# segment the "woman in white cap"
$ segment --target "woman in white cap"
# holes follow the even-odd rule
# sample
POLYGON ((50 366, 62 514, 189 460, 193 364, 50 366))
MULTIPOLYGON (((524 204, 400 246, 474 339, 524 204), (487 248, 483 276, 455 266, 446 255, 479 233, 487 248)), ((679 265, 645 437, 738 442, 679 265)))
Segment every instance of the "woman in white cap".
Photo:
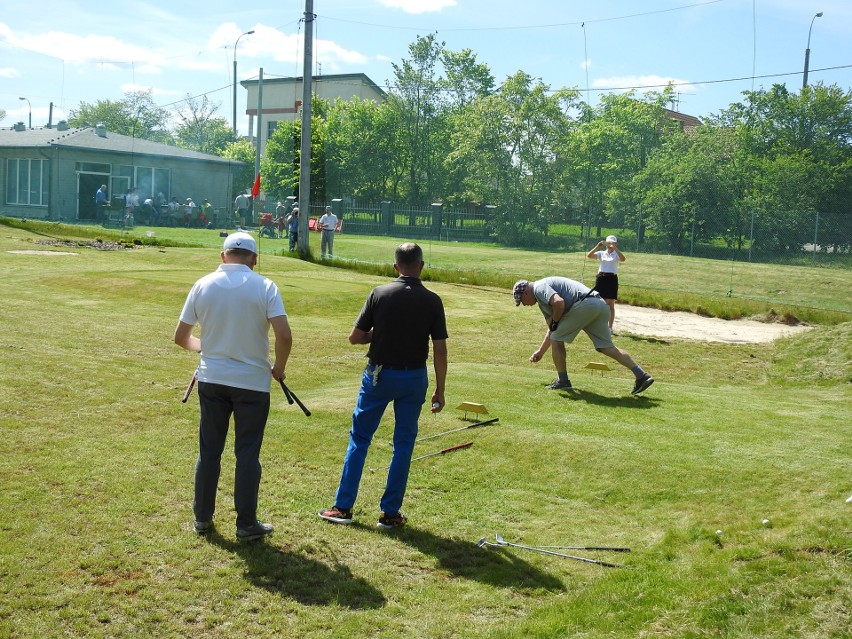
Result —
POLYGON ((594 288, 604 300, 610 309, 609 326, 612 330, 615 314, 615 304, 618 294, 618 279, 617 272, 619 262, 624 262, 626 258, 622 252, 617 248, 617 237, 613 235, 608 235, 605 240, 599 241, 595 247, 587 254, 587 259, 594 259, 600 262, 594 288))

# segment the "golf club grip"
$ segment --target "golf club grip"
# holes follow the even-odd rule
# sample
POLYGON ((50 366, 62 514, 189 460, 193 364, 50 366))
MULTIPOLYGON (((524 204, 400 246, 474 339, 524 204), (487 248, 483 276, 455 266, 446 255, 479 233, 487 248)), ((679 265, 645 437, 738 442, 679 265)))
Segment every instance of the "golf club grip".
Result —
POLYGON ((443 454, 457 450, 469 447, 473 445, 472 441, 464 443, 455 446, 449 447, 438 452, 441 454, 443 454))
POLYGON ((311 416, 311 412, 288 387, 284 384, 283 380, 280 380, 283 388, 284 388, 286 393, 293 399, 307 417, 311 416))
POLYGON ((186 403, 192 391, 196 381, 196 373, 193 373, 192 377, 181 400, 182 403, 186 403))
POLYGON ((290 392, 288 388, 283 381, 283 379, 277 379, 280 385, 282 390, 283 391, 288 402, 291 406, 294 402, 293 397, 290 392))

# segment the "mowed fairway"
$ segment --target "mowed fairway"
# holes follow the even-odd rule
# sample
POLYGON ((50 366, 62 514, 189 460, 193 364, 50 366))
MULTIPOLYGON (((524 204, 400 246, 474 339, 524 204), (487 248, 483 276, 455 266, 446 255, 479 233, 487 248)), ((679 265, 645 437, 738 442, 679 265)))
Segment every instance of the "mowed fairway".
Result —
MULTIPOLYGON (((385 474, 365 472, 352 526, 333 526, 317 518, 316 511, 332 504, 366 348, 348 345, 348 333, 369 289, 388 279, 262 254, 258 270, 280 286, 295 338, 286 382, 314 414, 306 418, 276 387, 264 447, 259 516, 276 527, 267 542, 237 544, 232 518, 233 453, 225 450, 215 531, 207 540, 192 532, 192 477, 197 448, 197 396, 180 403, 197 358, 172 343, 172 333, 189 286, 219 264, 218 249, 151 247, 114 251, 38 246, 28 231, 0 226, 0 353, 0 637, 620 637, 849 637, 852 622, 852 493, 851 323, 819 328, 772 345, 736 346, 624 336, 615 339, 658 379, 643 397, 631 397, 632 377, 625 369, 595 374, 582 367, 600 358, 583 335, 568 350, 574 394, 543 389, 553 376, 551 362, 530 364, 527 358, 541 341, 544 326, 537 309, 515 307, 507 289, 429 283, 445 302, 450 333, 447 396, 450 408, 463 401, 482 403, 499 422, 419 443, 415 456, 473 440, 470 448, 414 463, 404 508, 410 526, 388 533, 374 527, 385 474), (629 566, 608 568, 513 548, 479 548, 476 541, 497 535, 519 544, 629 546, 631 554, 565 551, 629 566), (12 253, 23 250, 72 251, 74 255, 12 253)), ((386 415, 366 462, 375 467, 390 463, 391 414, 386 415)), ((421 419, 422 436, 464 426, 461 412, 450 409, 421 419)))

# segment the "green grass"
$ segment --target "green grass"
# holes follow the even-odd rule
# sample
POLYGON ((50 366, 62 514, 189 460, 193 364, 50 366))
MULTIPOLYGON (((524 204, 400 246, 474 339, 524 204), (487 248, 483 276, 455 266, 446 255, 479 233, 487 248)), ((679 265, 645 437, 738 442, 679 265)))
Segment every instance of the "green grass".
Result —
MULTIPOLYGON (((314 514, 333 500, 365 352, 345 339, 368 290, 387 278, 264 254, 258 270, 277 282, 283 293, 295 340, 287 382, 314 413, 307 419, 276 392, 264 447, 260 515, 277 527, 268 543, 238 545, 233 533, 233 454, 225 452, 215 531, 208 541, 191 532, 192 469, 197 451, 197 400, 179 401, 197 359, 170 341, 178 314, 190 284, 218 265, 218 235, 184 231, 173 239, 205 247, 141 246, 119 252, 77 248, 72 256, 11 253, 42 248, 30 231, 3 226, 0 231, 2 357, 0 363, 0 637, 469 637, 847 637, 852 623, 852 535, 848 447, 852 433, 852 323, 829 324, 772 345, 735 346, 621 335, 617 341, 659 380, 643 397, 630 397, 631 375, 621 368, 601 375, 582 368, 599 357, 583 336, 568 351, 575 394, 545 391, 553 365, 526 361, 543 336, 536 309, 514 307, 504 288, 432 282, 447 307, 450 336, 449 404, 468 401, 484 403, 499 423, 424 442, 419 455, 472 439, 472 448, 415 463, 404 508, 411 526, 388 534, 374 528, 384 475, 365 473, 352 527, 334 527, 314 514), (516 549, 485 550, 475 543, 498 532, 517 543, 627 545, 634 551, 625 556, 585 555, 626 562, 630 569, 609 569, 516 549)), ((432 245, 430 260, 509 277, 503 249, 432 245)), ((518 251, 518 273, 545 274, 567 257, 518 251)), ((360 247, 380 261, 394 240, 338 237, 340 253, 360 247)), ((457 410, 422 417, 421 434, 437 433, 464 425, 457 410)), ((383 466, 390 458, 390 415, 376 436, 366 465, 383 466)))
MULTIPOLYGON (((670 310, 682 310, 727 319, 770 317, 816 324, 834 324, 852 321, 852 269, 735 262, 687 257, 630 253, 620 269, 620 300, 624 303, 670 310)), ((533 279, 556 274, 593 284, 597 266, 581 253, 553 253, 474 243, 437 242, 421 240, 428 267, 425 277, 431 280, 467 285, 507 288, 520 277, 533 279)), ((206 230, 138 227, 126 232, 92 226, 74 226, 1 218, 0 223, 36 232, 45 237, 116 240, 147 245, 221 247, 219 231, 206 230)), ((401 238, 346 235, 337 236, 335 251, 340 258, 333 263, 337 266, 370 274, 389 274, 393 251, 401 238)), ((286 255, 286 240, 262 238, 260 246, 263 253, 286 255)), ((317 251, 318 234, 311 234, 312 251, 317 251)))

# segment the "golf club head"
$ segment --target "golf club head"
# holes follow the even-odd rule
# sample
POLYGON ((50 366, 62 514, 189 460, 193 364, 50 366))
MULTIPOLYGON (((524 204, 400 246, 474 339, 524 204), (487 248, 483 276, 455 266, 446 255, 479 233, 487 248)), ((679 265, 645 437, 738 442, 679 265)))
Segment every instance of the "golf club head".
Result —
POLYGON ((496 533, 496 535, 495 535, 497 543, 502 544, 504 544, 505 543, 503 538, 501 534, 500 533, 496 533))

